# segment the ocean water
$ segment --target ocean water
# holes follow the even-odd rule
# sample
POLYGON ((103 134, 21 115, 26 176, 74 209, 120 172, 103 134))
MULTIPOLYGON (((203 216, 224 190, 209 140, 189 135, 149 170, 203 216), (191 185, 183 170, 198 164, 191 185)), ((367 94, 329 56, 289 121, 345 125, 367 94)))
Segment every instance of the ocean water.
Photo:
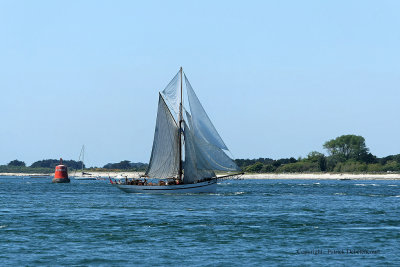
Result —
POLYGON ((250 180, 225 181, 218 184, 218 194, 166 195, 127 194, 103 181, 73 181, 69 184, 52 184, 50 179, 34 178, 0 177, 0 265, 23 266, 71 265, 78 266, 114 266, 135 265, 158 266, 242 266, 323 265, 400 266, 400 181, 250 180))

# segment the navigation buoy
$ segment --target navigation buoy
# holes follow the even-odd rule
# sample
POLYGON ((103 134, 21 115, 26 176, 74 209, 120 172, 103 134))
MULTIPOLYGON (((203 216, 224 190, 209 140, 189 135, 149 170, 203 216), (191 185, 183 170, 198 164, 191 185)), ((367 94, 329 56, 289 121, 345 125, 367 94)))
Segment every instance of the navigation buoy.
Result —
POLYGON ((70 181, 70 179, 68 177, 68 173, 67 166, 63 165, 62 162, 62 158, 60 158, 60 165, 57 165, 55 169, 55 173, 54 177, 52 181, 54 183, 69 183, 70 181))

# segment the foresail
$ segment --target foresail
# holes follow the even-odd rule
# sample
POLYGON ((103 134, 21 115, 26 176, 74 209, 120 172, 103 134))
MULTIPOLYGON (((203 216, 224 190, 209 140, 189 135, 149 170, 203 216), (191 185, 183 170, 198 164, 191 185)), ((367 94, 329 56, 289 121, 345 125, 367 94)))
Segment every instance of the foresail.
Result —
POLYGON ((194 143, 198 154, 202 155, 207 164, 205 165, 207 169, 222 171, 240 171, 240 169, 237 165, 223 150, 216 146, 207 142, 204 140, 194 135, 194 143))
POLYGON ((185 116, 184 120, 188 123, 189 128, 193 130, 193 127, 192 118, 189 112, 185 110, 185 116))
POLYGON ((196 134, 197 137, 201 137, 209 143, 221 149, 229 150, 228 149, 220 136, 212 123, 197 97, 185 74, 185 79, 190 108, 191 114, 191 118, 193 126, 193 130, 196 134))
POLYGON ((194 183, 195 182, 207 178, 215 177, 215 173, 211 169, 211 167, 196 147, 195 138, 193 134, 186 123, 184 121, 184 127, 185 149, 185 154, 184 175, 183 182, 186 184, 194 183))
POLYGON ((152 151, 149 166, 145 174, 151 178, 167 178, 176 176, 178 172, 180 156, 178 152, 178 135, 179 129, 161 94, 160 94, 159 98, 157 118, 152 151))

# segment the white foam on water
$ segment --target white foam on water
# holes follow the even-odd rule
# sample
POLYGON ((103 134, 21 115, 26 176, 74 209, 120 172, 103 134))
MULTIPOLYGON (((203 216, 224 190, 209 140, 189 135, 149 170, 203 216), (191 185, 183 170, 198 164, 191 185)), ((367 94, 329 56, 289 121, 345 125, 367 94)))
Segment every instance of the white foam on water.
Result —
POLYGON ((8 226, 6 225, 0 225, 0 229, 5 228, 8 226))
POLYGON ((375 184, 354 184, 357 186, 379 186, 381 185, 375 184))
POLYGON ((383 226, 379 227, 355 227, 341 228, 339 229, 354 230, 383 230, 381 229, 388 230, 400 230, 400 226, 383 226))

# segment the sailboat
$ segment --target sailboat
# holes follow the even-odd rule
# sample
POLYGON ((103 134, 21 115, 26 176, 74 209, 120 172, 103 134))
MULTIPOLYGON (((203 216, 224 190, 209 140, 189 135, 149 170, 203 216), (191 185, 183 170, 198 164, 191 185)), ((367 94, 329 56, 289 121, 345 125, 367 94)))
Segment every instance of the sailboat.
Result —
POLYGON ((217 180, 223 178, 240 174, 241 170, 228 154, 229 150, 215 128, 196 95, 182 68, 178 72, 164 90, 159 93, 158 109, 152 150, 149 165, 143 178, 114 182, 110 179, 111 183, 127 193, 214 193, 217 189, 217 180), (228 175, 216 177, 216 171, 223 172, 228 175), (156 178, 158 182, 147 182, 156 178), (187 98, 188 107, 183 97, 187 98))
POLYGON ((97 178, 90 173, 84 172, 84 162, 85 146, 83 145, 81 149, 80 155, 79 156, 78 163, 80 160, 81 164, 81 174, 77 175, 76 174, 76 170, 73 177, 76 180, 96 180, 97 178))

